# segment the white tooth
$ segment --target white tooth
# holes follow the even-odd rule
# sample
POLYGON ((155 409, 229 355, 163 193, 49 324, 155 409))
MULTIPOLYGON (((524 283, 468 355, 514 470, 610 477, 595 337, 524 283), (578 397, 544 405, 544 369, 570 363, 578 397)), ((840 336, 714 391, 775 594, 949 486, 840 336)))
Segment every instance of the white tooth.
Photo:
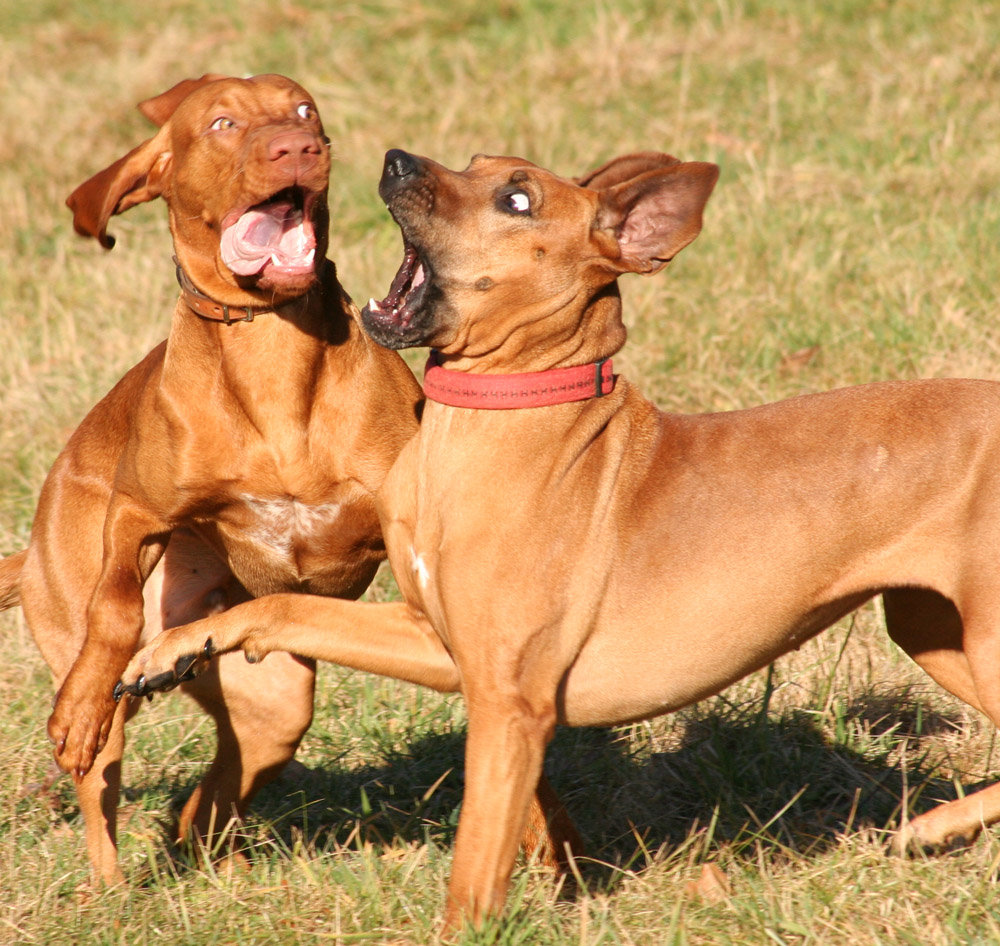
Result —
POLYGON ((274 265, 279 266, 283 263, 276 253, 271 253, 271 261, 274 265))
POLYGON ((372 311, 379 312, 381 311, 381 307, 374 297, 371 297, 368 302, 368 308, 372 311))

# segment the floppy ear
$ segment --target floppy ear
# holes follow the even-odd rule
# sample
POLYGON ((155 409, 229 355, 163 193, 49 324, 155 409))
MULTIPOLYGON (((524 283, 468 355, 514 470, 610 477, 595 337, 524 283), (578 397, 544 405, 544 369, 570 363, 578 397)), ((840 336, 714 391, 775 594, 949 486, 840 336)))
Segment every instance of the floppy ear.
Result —
POLYGON ((112 249, 116 239, 105 232, 110 218, 142 202, 153 200, 162 193, 164 178, 172 162, 172 156, 169 150, 169 130, 164 128, 154 137, 131 151, 126 155, 76 188, 65 203, 73 212, 74 228, 78 234, 96 238, 104 249, 112 249))
POLYGON ((74 216, 74 228, 79 234, 96 238, 105 249, 113 248, 116 239, 105 231, 110 218, 140 203, 152 200, 161 195, 165 179, 172 162, 169 146, 169 132, 163 128, 186 97, 196 89, 210 82, 227 77, 219 74, 206 74, 199 78, 183 80, 162 94, 141 102, 138 107, 145 116, 162 128, 158 134, 76 188, 66 201, 74 216))
POLYGON ((576 184, 598 190, 610 187, 638 176, 646 172, 680 164, 680 160, 668 154, 652 151, 645 151, 617 157, 591 172, 574 179, 576 184))
POLYGON ((171 117, 178 106, 191 92, 210 82, 227 78, 225 75, 208 73, 197 79, 185 79, 163 93, 143 101, 137 106, 143 115, 160 128, 171 117))
POLYGON ((599 206, 595 225, 600 229, 611 230, 617 240, 620 256, 612 261, 619 270, 650 274, 657 272, 682 249, 696 238, 701 228, 703 210, 718 178, 719 169, 716 165, 702 162, 679 162, 658 169, 650 170, 599 191, 599 206))

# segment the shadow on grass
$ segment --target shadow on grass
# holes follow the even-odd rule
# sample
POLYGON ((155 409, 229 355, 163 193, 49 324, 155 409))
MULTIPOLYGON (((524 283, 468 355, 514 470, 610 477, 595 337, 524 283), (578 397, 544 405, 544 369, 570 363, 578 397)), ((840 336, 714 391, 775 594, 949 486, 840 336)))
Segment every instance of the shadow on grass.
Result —
MULTIPOLYGON (((640 868, 647 853, 674 848, 711 823, 711 839, 752 857, 759 841, 776 849, 819 854, 845 832, 868 828, 887 831, 898 824, 904 786, 909 789, 911 815, 955 797, 955 786, 929 763, 923 739, 960 728, 964 720, 928 712, 918 698, 905 691, 889 695, 870 694, 833 712, 835 738, 823 733, 815 713, 799 710, 767 714, 760 703, 747 708, 732 707, 722 696, 680 713, 671 751, 649 751, 610 729, 559 729, 547 754, 546 771, 576 822, 595 863, 583 866, 588 885, 613 888, 622 868, 640 868), (906 740, 906 771, 898 763, 900 741, 906 740)), ((353 767, 338 765, 310 770, 300 766, 260 792, 249 818, 288 851, 301 838, 319 853, 366 844, 425 843, 451 847, 462 799, 464 731, 424 736, 376 766, 353 767)))
POLYGON ((752 850, 758 840, 802 853, 820 853, 846 831, 870 828, 889 831, 898 825, 903 794, 908 790, 911 816, 957 796, 954 785, 929 763, 922 741, 936 733, 954 731, 962 721, 928 713, 907 694, 892 697, 869 696, 844 707, 836 719, 837 738, 832 739, 814 713, 798 710, 765 716, 758 705, 742 712, 730 706, 720 713, 708 705, 686 710, 675 749, 628 758, 628 742, 616 741, 614 732, 598 730, 566 731, 550 756, 552 782, 557 785, 595 857, 616 865, 628 865, 644 852, 679 846, 696 830, 710 825, 713 840, 752 850), (899 763, 900 741, 907 741, 905 772, 899 763))

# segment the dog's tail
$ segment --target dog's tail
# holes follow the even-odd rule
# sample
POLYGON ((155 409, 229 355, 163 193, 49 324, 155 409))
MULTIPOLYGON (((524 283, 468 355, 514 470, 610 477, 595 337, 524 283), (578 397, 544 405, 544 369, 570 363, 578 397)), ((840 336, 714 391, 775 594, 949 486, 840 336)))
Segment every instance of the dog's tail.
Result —
POLYGON ((20 604, 20 578, 27 556, 26 549, 0 560, 0 612, 20 604))

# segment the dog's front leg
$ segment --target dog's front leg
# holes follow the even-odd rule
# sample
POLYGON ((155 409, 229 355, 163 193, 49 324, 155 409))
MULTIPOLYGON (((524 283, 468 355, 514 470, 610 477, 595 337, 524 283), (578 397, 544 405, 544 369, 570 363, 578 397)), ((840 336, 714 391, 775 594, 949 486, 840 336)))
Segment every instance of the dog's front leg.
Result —
POLYGON ((508 687, 472 686, 467 694, 469 723, 466 750, 466 783, 456 841, 445 922, 446 930, 456 930, 468 921, 477 926, 485 917, 502 909, 520 840, 525 830, 535 789, 541 777, 545 750, 555 728, 554 686, 551 700, 540 699, 526 687, 517 692, 498 692, 508 687))
MULTIPOLYGON (((114 690, 114 697, 139 696, 170 688, 202 671, 215 654, 243 649, 248 659, 258 661, 272 651, 285 651, 450 692, 460 689, 462 681, 452 655, 419 612, 406 603, 369 603, 299 594, 275 594, 256 599, 196 622, 164 631, 133 657, 114 690)), ((489 798, 483 804, 492 824, 494 804, 510 814, 489 840, 502 836, 503 846, 486 872, 476 856, 476 827, 465 831, 474 837, 465 847, 467 866, 453 884, 449 923, 458 926, 471 903, 470 918, 500 907, 519 840, 527 854, 538 854, 551 868, 565 869, 569 857, 581 854, 584 848, 570 818, 542 773, 541 760, 555 723, 554 681, 538 689, 554 696, 543 708, 512 714, 505 704, 475 713, 477 725, 469 728, 479 777, 472 781, 489 789, 494 781, 490 766, 504 768, 504 785, 517 787, 498 801, 489 798), (508 726, 511 714, 521 720, 508 726), (513 854, 506 846, 513 837, 513 854), (495 741, 491 727, 500 731, 495 741)), ((514 706, 531 707, 527 700, 516 699, 514 706)), ((488 686, 490 701, 496 699, 488 686)))
POLYGON ((117 495, 109 507, 104 533, 104 555, 101 573, 90 600, 87 613, 87 635, 82 648, 59 690, 48 724, 48 734, 55 744, 55 758, 61 767, 79 779, 87 773, 108 737, 115 709, 112 688, 138 644, 143 626, 143 585, 164 552, 169 536, 169 528, 145 509, 127 498, 117 495))
POLYGON ((450 654, 424 618, 404 603, 369 603, 299 594, 275 594, 252 600, 205 619, 164 631, 137 654, 123 671, 114 695, 141 695, 170 688, 202 671, 208 659, 217 654, 242 649, 252 663, 274 651, 285 651, 411 682, 448 692, 459 689, 459 675, 450 654))

